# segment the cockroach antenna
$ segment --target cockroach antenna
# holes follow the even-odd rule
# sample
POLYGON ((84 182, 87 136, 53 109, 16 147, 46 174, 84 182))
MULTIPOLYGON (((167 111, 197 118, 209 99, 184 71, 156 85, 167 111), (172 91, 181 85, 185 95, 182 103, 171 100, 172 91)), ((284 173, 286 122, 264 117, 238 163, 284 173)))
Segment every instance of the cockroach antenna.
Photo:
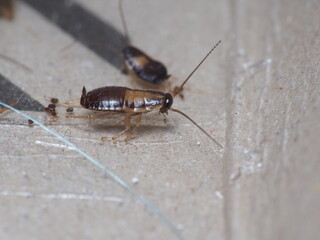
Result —
POLYGON ((223 146, 215 139, 211 136, 201 127, 192 119, 186 114, 179 110, 177 109, 171 108, 168 110, 175 112, 176 112, 182 115, 188 119, 196 126, 207 136, 216 144, 221 148, 223 148, 223 146))
POLYGON ((173 97, 175 97, 183 88, 183 87, 186 83, 197 70, 207 58, 214 50, 221 42, 221 40, 219 40, 214 46, 201 61, 189 75, 181 85, 178 90, 174 93, 173 97))
MULTIPOLYGON (((207 58, 213 51, 221 42, 221 39, 219 42, 214 45, 214 46, 208 53, 200 62, 195 68, 188 76, 185 80, 181 85, 178 90, 174 93, 173 98, 183 89, 183 87, 186 83, 197 70, 207 58)), ((192 119, 186 114, 181 111, 177 109, 172 108, 168 108, 168 110, 175 112, 176 112, 182 115, 186 118, 188 119, 196 126, 207 136, 215 143, 221 148, 223 148, 223 146, 216 140, 211 136, 201 127, 192 119)))
POLYGON ((124 29, 125 35, 127 42, 127 44, 131 44, 131 43, 128 30, 127 25, 125 19, 124 12, 123 14, 122 0, 119 0, 118 3, 119 10, 122 23, 124 29))

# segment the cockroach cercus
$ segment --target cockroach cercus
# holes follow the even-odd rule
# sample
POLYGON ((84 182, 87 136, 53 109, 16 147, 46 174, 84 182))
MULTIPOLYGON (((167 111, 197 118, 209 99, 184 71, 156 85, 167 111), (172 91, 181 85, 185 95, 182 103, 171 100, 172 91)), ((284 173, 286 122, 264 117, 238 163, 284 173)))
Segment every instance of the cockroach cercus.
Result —
MULTIPOLYGON (((83 87, 80 103, 84 108, 92 110, 101 111, 108 113, 123 113, 125 116, 125 130, 113 137, 113 141, 125 133, 127 133, 126 141, 133 137, 133 133, 139 126, 141 121, 142 115, 152 111, 159 111, 165 118, 169 111, 177 112, 187 118, 195 125, 206 135, 222 149, 222 145, 219 143, 202 128, 197 123, 184 113, 177 109, 172 108, 173 101, 174 97, 178 94, 186 83, 194 73, 218 45, 222 41, 219 41, 200 62, 184 81, 176 92, 172 95, 169 93, 151 90, 141 90, 115 86, 109 86, 95 89, 89 92, 87 92, 85 87, 83 87), (130 118, 137 115, 138 119, 136 126, 131 129, 130 118)), ((92 115, 88 117, 100 116, 98 115, 92 115)), ((75 116, 70 116, 70 118, 78 118, 75 116)))

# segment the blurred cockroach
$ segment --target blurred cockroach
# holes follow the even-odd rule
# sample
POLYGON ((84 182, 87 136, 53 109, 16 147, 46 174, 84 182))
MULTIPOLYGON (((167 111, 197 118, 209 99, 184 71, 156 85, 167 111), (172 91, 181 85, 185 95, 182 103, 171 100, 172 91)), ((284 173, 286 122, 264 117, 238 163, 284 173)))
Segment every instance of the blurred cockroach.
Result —
POLYGON ((122 7, 122 0, 119 0, 119 9, 121 17, 122 24, 125 32, 125 34, 128 44, 122 51, 122 53, 124 60, 123 73, 129 73, 142 80, 149 83, 157 85, 161 84, 171 76, 168 75, 166 67, 160 62, 155 60, 142 51, 135 47, 131 46, 131 43, 122 7))
MULTIPOLYGON (((86 88, 83 87, 80 103, 84 108, 92 110, 101 111, 108 113, 125 113, 125 130, 113 137, 113 141, 128 131, 126 141, 133 137, 133 133, 139 126, 141 122, 142 114, 158 110, 165 118, 169 111, 171 111, 179 113, 188 119, 221 148, 223 147, 192 119, 184 113, 171 107, 173 103, 173 99, 181 90, 186 83, 194 73, 218 45, 222 41, 219 41, 209 52, 189 75, 174 94, 151 90, 144 90, 132 89, 124 87, 110 86, 95 89, 87 93, 86 88), (138 116, 138 120, 136 126, 131 130, 130 121, 132 116, 138 116)), ((101 116, 105 114, 95 115, 88 116, 88 118, 97 116, 101 116)), ((77 118, 77 116, 72 116, 69 118, 77 118)))
POLYGON ((9 20, 13 20, 14 16, 14 0, 0 0, 0 16, 1 16, 9 20))

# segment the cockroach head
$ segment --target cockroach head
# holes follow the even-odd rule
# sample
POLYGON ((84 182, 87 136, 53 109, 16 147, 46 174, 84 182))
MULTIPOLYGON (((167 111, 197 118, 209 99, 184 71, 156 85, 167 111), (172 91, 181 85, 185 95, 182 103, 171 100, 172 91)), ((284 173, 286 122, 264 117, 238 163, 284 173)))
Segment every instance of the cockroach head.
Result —
POLYGON ((173 103, 173 98, 171 94, 170 93, 166 93, 165 95, 164 102, 161 108, 160 107, 160 112, 163 113, 167 113, 167 112, 171 107, 173 103))

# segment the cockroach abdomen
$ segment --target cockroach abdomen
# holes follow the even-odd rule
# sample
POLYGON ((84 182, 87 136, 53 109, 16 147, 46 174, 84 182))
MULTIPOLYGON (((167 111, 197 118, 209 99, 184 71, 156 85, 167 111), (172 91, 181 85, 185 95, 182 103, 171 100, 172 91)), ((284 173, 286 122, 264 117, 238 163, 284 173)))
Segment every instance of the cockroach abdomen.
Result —
POLYGON ((155 61, 146 54, 140 50, 134 47, 129 46, 122 50, 126 63, 131 70, 135 73, 137 77, 143 80, 153 84, 161 84, 164 80, 168 79, 169 75, 167 74, 167 70, 166 68, 161 62, 155 61))

